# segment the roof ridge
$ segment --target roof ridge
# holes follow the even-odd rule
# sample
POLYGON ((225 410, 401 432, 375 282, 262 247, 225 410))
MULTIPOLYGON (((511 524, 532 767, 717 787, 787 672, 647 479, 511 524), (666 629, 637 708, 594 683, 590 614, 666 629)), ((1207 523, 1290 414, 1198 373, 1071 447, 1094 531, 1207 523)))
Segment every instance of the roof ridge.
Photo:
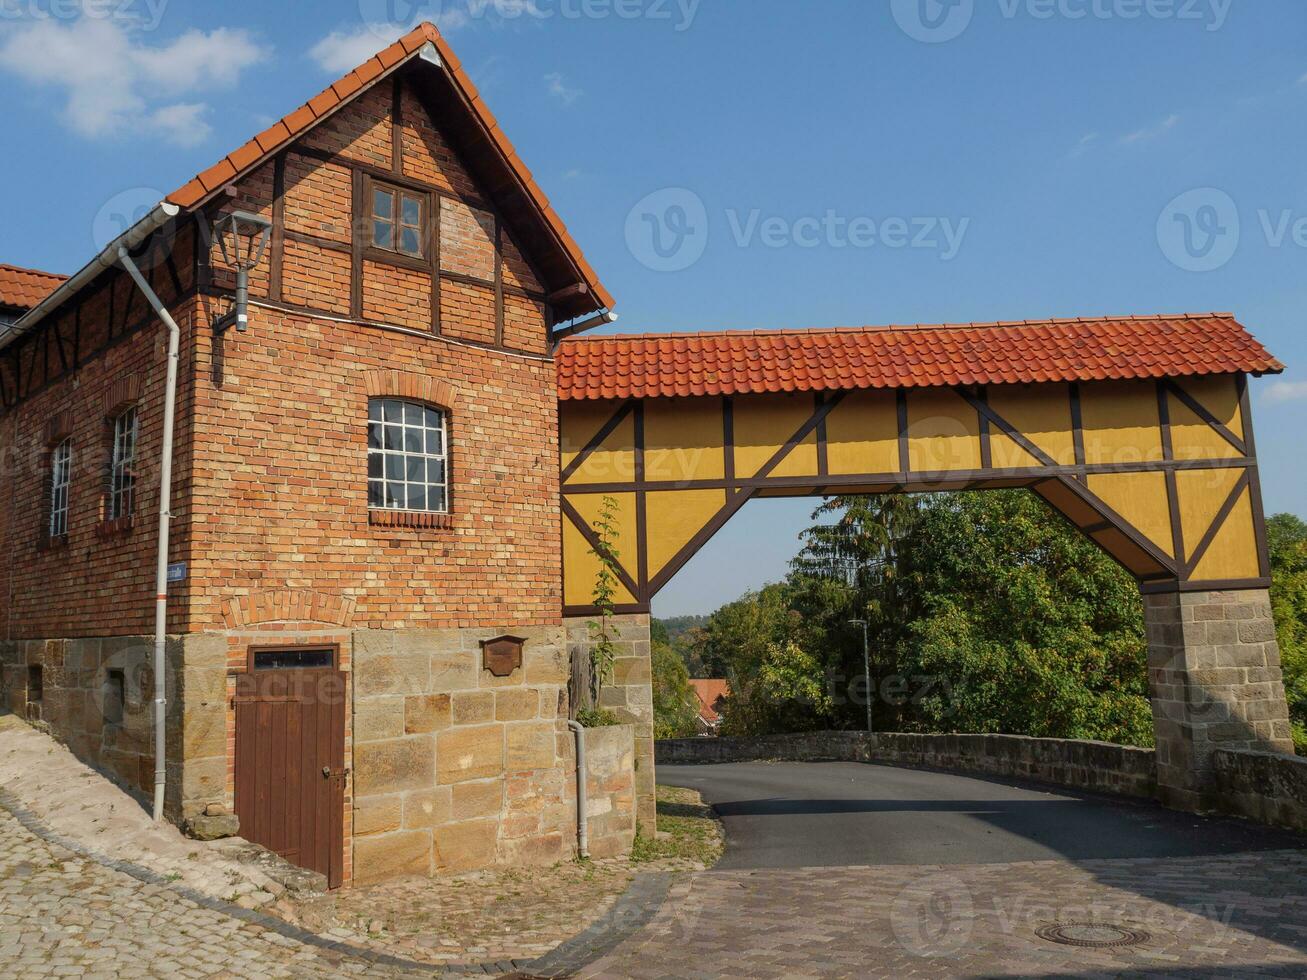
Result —
POLYGON ((702 339, 738 337, 807 336, 825 334, 859 334, 901 331, 937 331, 1018 328, 1036 326, 1138 322, 1153 323, 1167 321, 1225 319, 1237 322, 1234 312, 1191 313, 1172 314, 1117 315, 982 322, 894 324, 881 325, 711 330, 577 335, 563 339, 562 344, 600 343, 609 341, 702 339))
POLYGON ((0 262, 0 269, 15 272, 40 276, 53 279, 61 280, 65 280, 70 277, 64 274, 18 266, 8 263, 0 262))
POLYGON ((588 285, 601 309, 616 304, 507 136, 435 24, 424 20, 408 33, 340 77, 309 100, 202 171, 167 196, 166 201, 190 211, 221 189, 282 149, 372 85, 421 53, 426 44, 432 44, 456 91, 462 94, 471 113, 483 128, 487 139, 502 156, 507 168, 517 177, 527 202, 537 210, 541 221, 574 267, 580 279, 588 285))

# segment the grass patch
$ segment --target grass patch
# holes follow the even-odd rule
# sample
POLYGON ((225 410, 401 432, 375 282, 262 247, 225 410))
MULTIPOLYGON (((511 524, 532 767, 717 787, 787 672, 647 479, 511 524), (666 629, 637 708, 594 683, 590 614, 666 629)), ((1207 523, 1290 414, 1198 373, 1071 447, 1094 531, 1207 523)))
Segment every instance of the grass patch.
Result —
POLYGON ((637 833, 630 859, 635 864, 665 863, 671 868, 685 868, 694 869, 711 867, 721 856, 724 844, 721 828, 712 809, 703 803, 698 791, 659 784, 656 789, 658 823, 656 837, 637 833))

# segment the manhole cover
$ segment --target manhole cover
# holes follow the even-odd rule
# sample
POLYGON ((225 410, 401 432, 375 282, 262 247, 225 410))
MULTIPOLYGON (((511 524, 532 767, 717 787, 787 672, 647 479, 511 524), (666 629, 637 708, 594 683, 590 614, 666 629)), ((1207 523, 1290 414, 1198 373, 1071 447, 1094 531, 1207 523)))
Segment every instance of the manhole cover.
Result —
POLYGON ((1035 931, 1044 940, 1063 945, 1084 948, 1116 948, 1140 945, 1150 940, 1149 934, 1143 931, 1105 923, 1058 923, 1041 927, 1035 931))

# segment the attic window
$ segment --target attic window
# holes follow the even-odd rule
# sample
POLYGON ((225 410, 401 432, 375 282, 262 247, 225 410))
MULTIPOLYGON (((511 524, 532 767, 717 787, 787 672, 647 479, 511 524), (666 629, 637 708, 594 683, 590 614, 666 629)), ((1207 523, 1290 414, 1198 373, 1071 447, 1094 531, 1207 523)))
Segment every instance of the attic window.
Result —
POLYGON ((422 230, 425 226, 425 196, 373 181, 371 188, 372 226, 372 243, 375 248, 421 259, 424 255, 422 230))

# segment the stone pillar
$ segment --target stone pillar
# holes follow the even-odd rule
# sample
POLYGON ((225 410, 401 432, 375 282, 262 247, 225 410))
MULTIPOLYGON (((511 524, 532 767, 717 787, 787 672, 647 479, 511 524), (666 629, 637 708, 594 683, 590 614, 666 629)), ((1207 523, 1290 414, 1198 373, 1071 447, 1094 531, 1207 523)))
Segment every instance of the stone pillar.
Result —
MULTIPOLYGON (((602 692, 599 707, 613 710, 622 721, 633 725, 635 730, 635 778, 638 824, 643 834, 652 836, 656 827, 655 777, 653 731, 653 707, 651 685, 651 667, 650 616, 643 614, 615 616, 612 621, 616 629, 618 653, 611 680, 606 683, 602 692)), ((566 619, 569 654, 588 656, 593 643, 589 627, 592 617, 578 617, 566 619)))
POLYGON ((1166 805, 1193 811, 1206 809, 1212 786, 1212 752, 1219 748, 1293 753, 1293 742, 1269 595, 1265 589, 1145 595, 1144 604, 1149 652, 1149 679, 1156 737, 1159 794, 1166 805))

